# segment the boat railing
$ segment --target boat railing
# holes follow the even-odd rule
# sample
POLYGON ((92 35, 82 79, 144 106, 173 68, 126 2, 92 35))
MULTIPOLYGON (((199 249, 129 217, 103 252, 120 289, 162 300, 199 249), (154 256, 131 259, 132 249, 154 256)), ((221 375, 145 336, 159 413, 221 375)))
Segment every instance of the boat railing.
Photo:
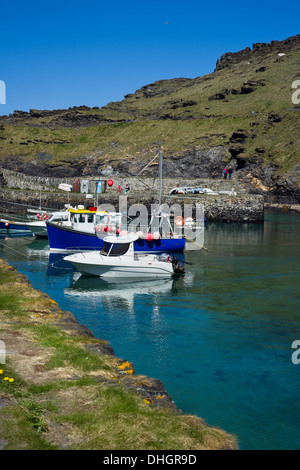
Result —
POLYGON ((168 239, 179 238, 183 238, 187 234, 190 236, 194 234, 199 234, 204 230, 204 226, 200 225, 201 226, 184 226, 186 225, 172 227, 168 226, 156 227, 154 226, 150 227, 146 225, 130 226, 130 224, 126 229, 130 232, 136 232, 136 233, 140 232, 140 238, 146 238, 147 234, 151 233, 154 238, 158 238, 162 237, 168 239))
POLYGON ((84 253, 82 252, 96 251, 100 251, 100 247, 88 246, 73 246, 71 247, 66 247, 65 250, 67 252, 79 252, 84 253))

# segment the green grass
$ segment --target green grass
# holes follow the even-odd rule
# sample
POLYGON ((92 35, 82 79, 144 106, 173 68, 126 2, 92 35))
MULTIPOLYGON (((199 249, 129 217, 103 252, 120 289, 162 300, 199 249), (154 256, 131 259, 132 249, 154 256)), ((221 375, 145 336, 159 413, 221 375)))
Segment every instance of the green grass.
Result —
POLYGON ((111 370, 100 355, 89 353, 76 344, 78 341, 82 346, 82 338, 79 339, 75 337, 71 339, 67 334, 57 329, 58 328, 47 325, 29 326, 33 331, 34 337, 38 343, 47 348, 53 348, 53 354, 47 365, 48 369, 58 368, 68 364, 77 369, 86 372, 99 369, 104 370, 111 370))

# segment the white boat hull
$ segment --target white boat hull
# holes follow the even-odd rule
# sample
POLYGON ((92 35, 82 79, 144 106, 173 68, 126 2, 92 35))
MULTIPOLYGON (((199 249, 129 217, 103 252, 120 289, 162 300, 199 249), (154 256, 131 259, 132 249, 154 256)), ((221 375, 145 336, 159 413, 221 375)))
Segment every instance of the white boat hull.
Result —
POLYGON ((45 221, 34 221, 36 222, 27 223, 27 226, 30 231, 36 236, 45 238, 48 237, 47 231, 47 227, 45 221))
POLYGON ((173 268, 171 263, 157 262, 154 260, 128 262, 118 259, 116 261, 112 258, 103 257, 98 253, 95 258, 95 253, 80 253, 68 256, 63 259, 72 263, 79 272, 104 278, 124 278, 147 279, 170 278, 173 274, 173 268), (86 255, 94 255, 94 257, 88 256, 86 255))

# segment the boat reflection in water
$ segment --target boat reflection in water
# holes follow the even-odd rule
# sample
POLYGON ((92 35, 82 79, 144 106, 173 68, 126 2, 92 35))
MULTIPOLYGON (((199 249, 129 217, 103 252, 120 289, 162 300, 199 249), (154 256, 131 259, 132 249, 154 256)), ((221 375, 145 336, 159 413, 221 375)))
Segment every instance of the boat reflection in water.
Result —
POLYGON ((126 279, 114 279, 106 280, 96 277, 83 276, 76 272, 73 275, 73 280, 69 288, 64 288, 64 295, 75 298, 84 302, 88 298, 90 304, 95 300, 95 307, 99 306, 99 302, 105 307, 106 311, 113 311, 117 308, 118 310, 123 309, 134 314, 134 301, 136 296, 155 296, 161 294, 166 294, 170 293, 176 280, 169 279, 149 280, 140 281, 140 279, 130 280, 130 282, 126 279))

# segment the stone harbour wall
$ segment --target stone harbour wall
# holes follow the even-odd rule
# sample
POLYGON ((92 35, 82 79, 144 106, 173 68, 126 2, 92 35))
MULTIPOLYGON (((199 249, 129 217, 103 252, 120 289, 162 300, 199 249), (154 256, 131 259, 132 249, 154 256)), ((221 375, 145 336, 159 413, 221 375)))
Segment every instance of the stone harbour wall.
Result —
MULTIPOLYGON (((2 175, 2 186, 13 188, 26 190, 57 191, 60 183, 64 183, 73 185, 74 177, 66 178, 46 177, 32 176, 6 169, 0 167, 0 175, 2 175)), ((163 189, 164 193, 168 193, 172 188, 184 186, 202 187, 206 187, 215 191, 230 190, 233 188, 238 194, 242 194, 246 193, 245 186, 239 181, 234 176, 232 180, 225 180, 220 177, 219 179, 201 178, 183 178, 178 176, 173 178, 168 177, 163 179, 163 189)), ((112 180, 113 184, 111 188, 107 187, 106 192, 114 192, 119 184, 123 189, 129 183, 131 190, 146 191, 152 191, 157 192, 159 189, 159 177, 137 177, 133 176, 127 177, 105 177, 98 175, 94 175, 93 177, 79 178, 79 182, 88 181, 88 189, 91 194, 96 193, 96 182, 112 180)))
MULTIPOLYGON (((184 216, 184 204, 191 204, 193 212, 195 212, 196 204, 204 204, 204 218, 209 222, 226 222, 255 223, 264 221, 264 200, 262 195, 251 195, 245 194, 232 197, 227 195, 219 196, 198 195, 190 197, 184 196, 175 196, 163 195, 162 202, 170 207, 178 203, 182 209, 182 213, 184 216)), ((87 200, 85 194, 66 193, 62 191, 58 193, 51 192, 29 191, 10 189, 0 189, 0 213, 27 215, 27 208, 40 207, 50 210, 61 210, 67 202, 73 206, 81 204, 85 206, 94 205, 98 201, 98 205, 110 204, 118 212, 120 207, 119 195, 117 191, 113 191, 98 195, 98 198, 87 200)), ((151 192, 134 191, 130 190, 127 197, 127 208, 136 204, 143 204, 147 207, 149 216, 151 213, 151 209, 158 204, 158 192, 151 192)))
MULTIPOLYGON (((61 183, 73 184, 74 178, 56 178, 31 176, 5 169, 0 167, 0 173, 2 177, 2 184, 0 188, 0 212, 7 213, 26 214, 28 207, 40 207, 53 210, 60 210, 68 203, 74 206, 80 204, 86 206, 90 205, 111 204, 117 212, 119 208, 119 195, 125 196, 124 191, 120 192, 116 190, 119 184, 123 189, 128 183, 131 189, 127 194, 127 203, 128 207, 134 204, 143 204, 147 207, 149 215, 151 214, 151 205, 158 203, 159 195, 159 177, 146 177, 140 178, 136 177, 118 178, 112 177, 113 183, 112 187, 106 186, 105 192, 96 195, 96 180, 109 181, 100 177, 86 178, 88 182, 88 192, 94 196, 92 199, 86 199, 86 193, 79 193, 60 191, 57 186, 61 183)), ((238 180, 234 175, 232 180, 200 178, 164 178, 162 201, 170 207, 175 204, 180 204, 183 212, 184 204, 191 204, 195 213, 196 203, 204 205, 204 213, 207 221, 216 222, 261 222, 264 218, 264 197, 257 194, 248 194, 245 185, 238 180), (210 195, 168 195, 171 189, 178 186, 206 187, 216 192, 229 191, 234 190, 234 196, 226 194, 210 195)), ((81 178, 80 183, 85 179, 81 178)))

